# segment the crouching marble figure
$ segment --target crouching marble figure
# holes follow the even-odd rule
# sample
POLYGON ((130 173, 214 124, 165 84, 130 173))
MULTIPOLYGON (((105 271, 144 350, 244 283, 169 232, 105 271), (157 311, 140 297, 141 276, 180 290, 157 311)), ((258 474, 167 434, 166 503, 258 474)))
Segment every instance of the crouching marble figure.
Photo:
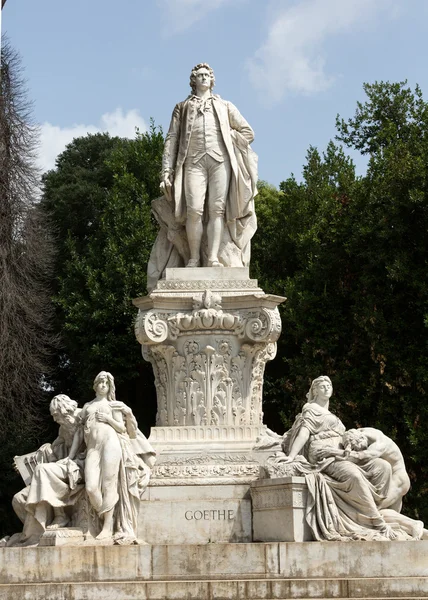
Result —
MULTIPOLYGON (((266 459, 265 470, 274 483, 275 478, 304 476, 307 488, 305 519, 315 540, 400 540, 428 538, 428 533, 422 523, 400 514, 402 499, 409 489, 410 483, 401 453, 396 444, 379 430, 368 427, 346 431, 344 425, 329 409, 329 401, 333 391, 330 379, 324 375, 313 381, 301 413, 297 415, 293 425, 280 441, 282 450, 266 459)), ((260 443, 266 446, 266 439, 260 443)))
POLYGON ((63 533, 64 537, 75 537, 76 542, 84 536, 89 542, 94 535, 97 540, 113 541, 118 544, 137 543, 137 521, 139 504, 149 480, 151 469, 155 461, 155 452, 138 428, 136 420, 130 408, 125 404, 116 400, 114 380, 111 374, 103 371, 96 376, 94 383, 95 399, 78 409, 77 403, 64 395, 57 396, 51 401, 50 410, 54 419, 60 426, 58 438, 51 444, 45 444, 30 458, 35 465, 27 487, 13 498, 13 507, 24 524, 23 532, 12 537, 6 545, 31 545, 43 540, 49 532, 63 533), (67 531, 62 530, 69 525, 75 526, 67 531))

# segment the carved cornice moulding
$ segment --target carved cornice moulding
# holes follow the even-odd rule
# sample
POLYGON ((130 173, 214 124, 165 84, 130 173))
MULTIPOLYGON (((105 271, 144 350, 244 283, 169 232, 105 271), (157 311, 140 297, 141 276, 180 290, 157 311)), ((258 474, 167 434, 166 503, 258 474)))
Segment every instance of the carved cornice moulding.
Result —
POLYGON ((159 426, 151 428, 150 438, 150 442, 155 444, 162 442, 181 442, 186 441, 190 442, 207 441, 211 442, 224 441, 254 441, 262 434, 266 427, 265 425, 258 425, 254 426, 246 425, 240 426, 196 426, 179 426, 165 427, 159 426))
POLYGON ((275 296, 252 296, 253 301, 249 305, 241 298, 237 299, 240 306, 232 309, 233 301, 225 302, 221 295, 207 289, 204 293, 193 295, 192 300, 192 307, 184 312, 180 308, 160 307, 152 308, 146 303, 144 308, 140 306, 135 325, 135 334, 141 345, 159 344, 166 341, 173 342, 177 340, 180 335, 191 334, 202 334, 208 332, 223 332, 235 335, 240 339, 256 342, 276 342, 281 332, 281 321, 277 305, 283 298, 275 296), (222 308, 222 304, 229 305, 227 310, 222 308))

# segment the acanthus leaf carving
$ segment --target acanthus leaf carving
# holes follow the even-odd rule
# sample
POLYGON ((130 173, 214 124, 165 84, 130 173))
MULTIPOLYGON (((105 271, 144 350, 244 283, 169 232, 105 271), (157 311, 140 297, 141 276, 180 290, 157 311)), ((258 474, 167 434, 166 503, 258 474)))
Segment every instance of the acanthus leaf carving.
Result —
POLYGON ((202 293, 193 295, 193 306, 191 310, 175 310, 171 308, 140 310, 136 325, 137 336, 143 347, 143 356, 153 364, 158 399, 157 426, 182 426, 186 425, 217 426, 257 425, 262 423, 262 391, 265 364, 275 356, 277 339, 282 328, 278 309, 262 306, 251 308, 239 308, 225 311, 222 306, 222 296, 207 289, 202 293))

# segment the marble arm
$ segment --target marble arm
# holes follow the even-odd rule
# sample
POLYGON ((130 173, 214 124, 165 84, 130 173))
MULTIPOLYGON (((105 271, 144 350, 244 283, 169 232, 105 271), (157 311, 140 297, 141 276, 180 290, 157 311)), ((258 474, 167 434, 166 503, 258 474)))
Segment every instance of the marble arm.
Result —
POLYGON ((83 432, 83 428, 84 427, 80 426, 76 429, 76 431, 74 435, 72 445, 70 449, 69 456, 69 457, 73 461, 79 449, 83 442, 84 436, 83 432))
POLYGON ((65 440, 61 437, 59 436, 52 442, 51 447, 53 455, 50 461, 51 462, 53 462, 57 460, 57 455, 61 448, 65 444, 65 440))
POLYGON ((96 419, 101 422, 108 424, 118 433, 123 434, 126 432, 126 428, 124 424, 120 422, 113 417, 104 413, 100 412, 96 412, 96 419))
POLYGON ((289 454, 287 458, 287 462, 292 462, 301 451, 309 439, 310 435, 310 431, 306 427, 302 426, 290 449, 289 454))
POLYGON ((252 143, 254 139, 254 133, 252 129, 248 123, 238 110, 232 103, 229 102, 227 103, 228 109, 229 122, 231 129, 238 131, 247 140, 248 144, 252 143))
POLYGON ((166 137, 165 142, 162 160, 162 178, 164 179, 165 175, 174 172, 178 150, 178 145, 181 123, 181 109, 180 104, 177 104, 174 109, 172 116, 168 133, 166 137))
POLYGON ((385 453, 386 449, 384 444, 380 441, 377 441, 370 444, 367 449, 354 452, 354 453, 359 460, 365 460, 377 458, 381 457, 385 453))

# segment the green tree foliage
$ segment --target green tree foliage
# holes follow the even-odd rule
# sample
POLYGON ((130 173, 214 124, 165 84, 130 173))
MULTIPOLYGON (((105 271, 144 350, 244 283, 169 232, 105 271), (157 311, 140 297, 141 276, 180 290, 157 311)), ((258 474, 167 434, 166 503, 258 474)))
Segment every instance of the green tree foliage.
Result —
POLYGON ((320 374, 331 375, 335 388, 332 406, 348 427, 370 425, 380 428, 397 441, 405 456, 413 483, 406 510, 416 509, 428 521, 428 504, 424 498, 427 477, 426 452, 428 429, 427 387, 428 369, 427 327, 428 323, 427 245, 428 219, 427 177, 428 173, 428 111, 419 88, 413 93, 405 84, 380 83, 365 86, 368 101, 358 104, 354 119, 337 119, 338 140, 370 156, 366 175, 357 179, 352 161, 332 142, 322 156, 314 147, 309 150, 301 184, 292 177, 282 183, 279 191, 263 189, 258 201, 262 241, 256 240, 254 246, 257 273, 264 288, 289 298, 282 309, 283 329, 276 366, 267 368, 267 402, 273 404, 272 420, 281 403, 282 420, 287 428, 302 404, 311 379, 320 374), (275 223, 269 222, 264 236, 265 218, 275 218, 275 223), (278 377, 278 360, 283 372, 278 377), (273 208, 265 206, 270 197, 273 208))
POLYGON ((156 233, 150 210, 150 201, 158 194, 160 166, 163 144, 162 132, 155 129, 153 125, 148 133, 138 134, 135 140, 111 138, 106 134, 91 135, 74 140, 58 159, 56 169, 45 175, 43 206, 56 228, 59 248, 54 301, 57 311, 57 324, 62 337, 63 349, 58 358, 56 380, 52 383, 56 391, 64 391, 79 400, 89 400, 93 378, 101 369, 110 370, 116 378, 118 397, 133 407, 141 425, 149 425, 155 409, 152 376, 149 365, 142 360, 133 330, 135 310, 130 300, 146 293, 146 270, 148 258, 156 233), (152 399, 149 414, 140 401, 149 395, 152 399))

